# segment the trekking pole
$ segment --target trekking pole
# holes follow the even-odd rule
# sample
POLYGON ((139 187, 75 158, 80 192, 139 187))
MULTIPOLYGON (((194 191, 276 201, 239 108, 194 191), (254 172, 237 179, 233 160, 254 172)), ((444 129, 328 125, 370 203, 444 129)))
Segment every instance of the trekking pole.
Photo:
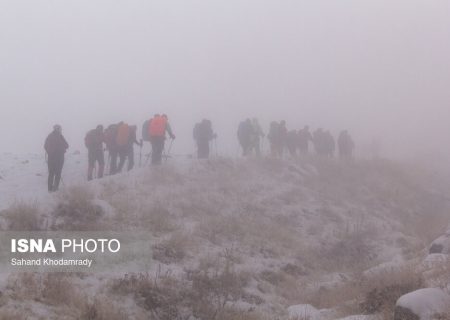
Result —
POLYGON ((174 138, 173 140, 172 138, 168 149, 164 156, 165 160, 168 161, 169 156, 170 158, 170 154, 172 147, 174 138))
POLYGON ((214 138, 214 142, 215 154, 216 158, 218 157, 218 153, 217 142, 217 137, 214 138))
POLYGON ((106 150, 108 151, 108 156, 105 168, 105 174, 107 171, 109 175, 110 160, 110 156, 111 158, 109 151, 110 150, 106 150))
POLYGON ((260 150, 262 155, 264 155, 264 145, 265 137, 263 136, 262 135, 260 144, 261 146, 261 150, 260 150))
POLYGON ((143 143, 143 139, 140 139, 140 148, 139 163, 139 167, 143 166, 142 165, 142 151, 143 143))
POLYGON ((173 145, 173 143, 174 139, 171 139, 171 142, 167 153, 169 156, 173 145))

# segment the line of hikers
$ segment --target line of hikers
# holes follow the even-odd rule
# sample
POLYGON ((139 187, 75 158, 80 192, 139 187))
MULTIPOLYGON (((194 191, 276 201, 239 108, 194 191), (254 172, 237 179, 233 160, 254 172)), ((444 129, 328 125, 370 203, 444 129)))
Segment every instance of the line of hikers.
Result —
MULTIPOLYGON (((169 123, 167 115, 156 114, 150 119, 145 121, 142 127, 142 138, 137 141, 137 127, 123 122, 109 125, 106 129, 100 125, 86 133, 85 140, 85 145, 88 151, 88 180, 92 180, 96 169, 96 178, 102 178, 105 172, 105 150, 108 151, 109 160, 106 164, 110 166, 108 172, 111 176, 122 171, 126 160, 128 172, 135 166, 134 151, 134 144, 141 148, 139 163, 142 163, 142 149, 144 141, 150 142, 153 151, 146 158, 146 163, 151 155, 151 165, 161 165, 167 137, 166 133, 172 139, 168 152, 169 154, 175 136, 169 123)), ((272 156, 282 157, 286 149, 291 156, 296 156, 298 150, 301 155, 308 155, 309 141, 313 143, 316 154, 326 157, 333 157, 336 149, 336 143, 331 133, 320 128, 311 134, 307 125, 301 130, 288 130, 285 121, 277 122, 273 121, 270 125, 270 129, 267 138, 270 144, 270 149, 272 156)), ((47 137, 44 147, 47 154, 48 172, 48 191, 52 192, 58 189, 61 179, 61 174, 64 163, 64 155, 69 146, 62 134, 62 129, 60 125, 55 125, 52 132, 47 137)), ((238 140, 243 150, 243 155, 248 156, 254 154, 261 155, 265 135, 257 119, 245 119, 239 124, 237 134, 238 140)), ((193 137, 197 145, 197 158, 202 159, 209 158, 211 141, 217 139, 217 134, 213 132, 211 120, 204 119, 193 127, 193 137)), ((337 140, 339 154, 340 158, 351 158, 355 145, 347 131, 342 131, 337 140)))
MULTIPOLYGON (((151 164, 156 165, 161 164, 167 133, 173 141, 175 137, 169 124, 167 115, 154 114, 154 117, 144 122, 142 130, 142 139, 137 140, 137 127, 123 122, 109 125, 105 130, 101 124, 88 132, 85 137, 85 145, 88 151, 88 172, 87 176, 88 180, 92 180, 94 176, 94 170, 97 168, 96 178, 102 178, 105 171, 105 146, 109 156, 109 174, 113 175, 122 171, 126 160, 127 162, 127 171, 133 169, 135 163, 134 156, 134 144, 142 148, 144 141, 149 141, 152 147, 151 158, 151 164)), ((62 134, 62 129, 60 125, 55 125, 52 132, 47 136, 44 146, 47 155, 48 173, 48 191, 51 192, 58 190, 61 179, 61 174, 64 163, 64 155, 69 146, 62 134)), ((141 151, 140 162, 142 161, 142 153, 141 151)))
MULTIPOLYGON (((271 122, 269 132, 267 136, 270 146, 270 151, 272 156, 282 157, 286 149, 291 156, 297 156, 297 151, 302 155, 306 155, 309 151, 309 141, 313 144, 316 154, 321 156, 330 158, 334 157, 336 146, 336 142, 331 133, 320 128, 315 131, 311 134, 307 125, 302 130, 288 130, 286 126, 286 122, 283 120, 279 122, 275 121, 271 122)), ((262 144, 265 135, 260 126, 258 120, 255 118, 251 120, 247 119, 241 122, 238 128, 237 135, 238 139, 243 151, 243 156, 247 156, 253 154, 260 155, 262 144)), ((355 145, 348 132, 345 130, 339 134, 337 141, 339 156, 341 158, 352 158, 355 145)))

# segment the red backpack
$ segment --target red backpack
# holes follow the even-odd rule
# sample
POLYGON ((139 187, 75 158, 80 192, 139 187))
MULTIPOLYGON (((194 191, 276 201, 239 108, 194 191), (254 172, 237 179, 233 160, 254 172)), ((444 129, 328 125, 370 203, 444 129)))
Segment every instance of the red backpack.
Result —
POLYGON ((159 116, 160 117, 155 117, 150 121, 149 130, 149 136, 152 137, 160 137, 165 135, 167 120, 165 117, 159 116))

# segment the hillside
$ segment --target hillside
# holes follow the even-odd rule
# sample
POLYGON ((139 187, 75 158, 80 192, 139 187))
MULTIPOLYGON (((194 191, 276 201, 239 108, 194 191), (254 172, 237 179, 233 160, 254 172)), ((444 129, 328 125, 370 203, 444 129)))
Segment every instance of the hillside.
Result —
POLYGON ((298 160, 217 158, 209 161, 175 160, 158 168, 144 168, 89 183, 84 182, 85 161, 82 155, 68 155, 64 176, 65 185, 59 193, 48 195, 45 191, 45 165, 42 157, 30 155, 24 156, 3 155, 0 188, 1 225, 3 230, 42 230, 48 228, 63 230, 108 230, 122 232, 149 232, 152 239, 152 266, 145 272, 133 274, 81 273, 46 274, 28 273, 4 274, 1 282, 0 319, 251 319, 335 319, 365 314, 358 319, 390 319, 397 299, 402 295, 420 288, 443 286, 450 273, 441 260, 424 267, 431 242, 445 232, 449 222, 449 202, 443 195, 442 183, 423 170, 382 160, 359 161, 352 163, 313 158, 298 160), (61 214, 62 204, 67 214, 61 214))

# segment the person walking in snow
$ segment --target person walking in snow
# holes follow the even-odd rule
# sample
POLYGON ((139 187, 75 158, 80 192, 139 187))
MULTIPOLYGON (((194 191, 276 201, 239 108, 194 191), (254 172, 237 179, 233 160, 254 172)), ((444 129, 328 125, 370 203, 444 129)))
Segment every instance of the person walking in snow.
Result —
POLYGON ((149 137, 152 147, 152 165, 158 165, 162 163, 162 154, 164 150, 166 137, 166 131, 172 140, 174 140, 175 136, 172 131, 170 124, 169 124, 167 115, 163 114, 164 115, 155 115, 150 121, 148 125, 149 127, 149 137))
POLYGON ((239 125, 237 134, 238 140, 243 150, 243 156, 245 157, 249 155, 250 154, 252 139, 253 133, 253 129, 252 124, 250 119, 246 119, 246 120, 241 122, 239 125))
POLYGON ((132 170, 134 166, 135 162, 134 161, 134 144, 135 144, 141 147, 143 142, 138 142, 137 139, 137 126, 133 125, 129 126, 129 130, 128 135, 126 142, 123 147, 120 148, 119 153, 119 159, 120 159, 118 168, 118 172, 121 172, 123 168, 126 159, 128 161, 127 168, 128 171, 132 170))
POLYGON ((251 121, 252 127, 252 133, 250 145, 250 152, 252 153, 254 149, 256 155, 259 156, 261 155, 261 140, 264 139, 264 133, 261 127, 257 118, 253 118, 251 121))
POLYGON ((119 148, 116 141, 118 133, 118 129, 123 123, 122 121, 118 123, 109 125, 104 132, 104 139, 106 147, 109 157, 109 175, 113 175, 117 173, 117 163, 119 148))
POLYGON ((93 180, 93 172, 97 162, 98 166, 97 178, 102 178, 104 173, 104 169, 105 163, 104 155, 103 144, 105 140, 103 126, 99 124, 95 129, 91 130, 86 134, 85 141, 85 145, 88 150, 88 181, 93 180))
POLYGON ((205 159, 209 158, 210 148, 210 141, 216 138, 218 136, 213 132, 211 120, 204 119, 202 122, 196 124, 193 131, 193 135, 195 142, 196 140, 198 155, 198 159, 205 159))
POLYGON ((48 192, 54 192, 58 190, 61 179, 61 176, 64 163, 64 157, 65 153, 69 146, 67 142, 62 134, 62 129, 60 125, 55 125, 52 132, 48 135, 45 141, 44 148, 46 152, 47 156, 48 172, 48 192))
POLYGON ((325 141, 325 149, 326 147, 325 153, 326 157, 331 158, 333 158, 335 153, 336 145, 333 135, 327 130, 325 133, 324 137, 325 141))
POLYGON ((352 158, 353 152, 355 145, 350 135, 347 130, 343 130, 340 134, 338 138, 338 147, 339 157, 342 159, 348 159, 352 158))
POLYGON ((310 127, 306 126, 301 130, 299 130, 298 135, 298 145, 300 152, 301 155, 305 155, 308 154, 309 145, 309 141, 313 141, 313 138, 309 130, 309 128, 310 127))

